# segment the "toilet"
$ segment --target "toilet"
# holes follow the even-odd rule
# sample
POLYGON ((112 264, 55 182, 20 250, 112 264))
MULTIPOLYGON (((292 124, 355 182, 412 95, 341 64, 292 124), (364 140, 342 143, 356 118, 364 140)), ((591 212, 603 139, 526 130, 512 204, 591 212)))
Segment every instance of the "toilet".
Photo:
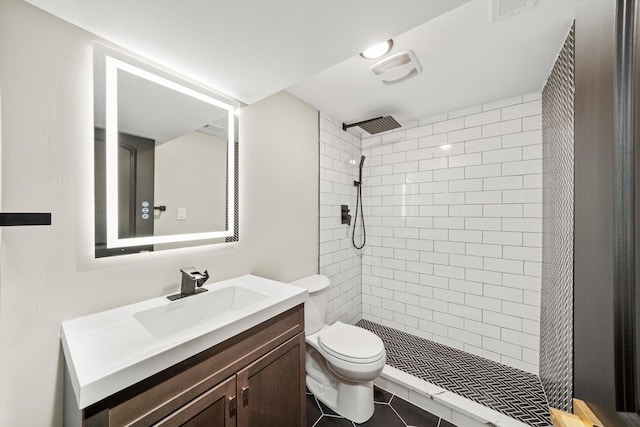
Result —
POLYGON ((328 301, 329 279, 321 275, 313 275, 295 281, 290 284, 308 289, 310 299, 305 303, 306 371, 306 386, 316 398, 338 414, 357 423, 363 423, 374 414, 373 381, 381 372, 386 362, 386 352, 381 339, 371 332, 359 327, 339 322, 326 326, 326 320, 328 301))

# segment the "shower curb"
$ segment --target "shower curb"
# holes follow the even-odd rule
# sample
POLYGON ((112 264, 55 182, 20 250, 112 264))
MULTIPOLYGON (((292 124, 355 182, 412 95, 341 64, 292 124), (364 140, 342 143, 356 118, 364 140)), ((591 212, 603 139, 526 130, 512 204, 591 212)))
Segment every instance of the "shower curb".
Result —
POLYGON ((529 427, 529 425, 454 393, 388 365, 385 365, 381 374, 374 381, 375 385, 390 392, 407 401, 459 427, 478 427, 482 426, 509 427, 529 427))

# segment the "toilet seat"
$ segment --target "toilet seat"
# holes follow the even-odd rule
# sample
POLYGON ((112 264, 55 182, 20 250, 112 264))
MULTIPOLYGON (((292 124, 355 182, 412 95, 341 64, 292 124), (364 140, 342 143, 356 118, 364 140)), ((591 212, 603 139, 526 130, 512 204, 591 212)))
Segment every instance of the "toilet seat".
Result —
POLYGON ((378 336, 373 333, 362 328, 338 322, 321 330, 318 336, 318 343, 320 347, 330 355, 343 361, 362 364, 374 362, 385 356, 385 351, 383 342, 378 336))

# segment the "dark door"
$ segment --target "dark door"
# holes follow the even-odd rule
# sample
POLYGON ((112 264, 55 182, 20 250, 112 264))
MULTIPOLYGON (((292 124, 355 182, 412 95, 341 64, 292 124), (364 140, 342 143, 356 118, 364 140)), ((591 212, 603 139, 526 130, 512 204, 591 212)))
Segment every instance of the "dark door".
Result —
POLYGON ((640 246, 640 227, 636 222, 640 213, 639 147, 640 133, 640 37, 637 0, 597 1, 576 1, 575 80, 575 210, 574 307, 574 397, 585 400, 606 426, 640 425, 640 301, 640 246))
MULTIPOLYGON (((153 236, 153 227, 154 211, 153 207, 154 183, 154 141, 148 139, 120 133, 119 138, 118 156, 119 190, 119 238, 153 236)), ((94 162, 95 166, 95 256, 99 257, 153 250, 153 245, 148 245, 125 248, 106 248, 106 156, 105 133, 103 129, 95 128, 94 162)))
POLYGON ((153 140, 126 134, 120 133, 118 141, 118 162, 119 186, 118 190, 119 198, 119 238, 153 236, 154 172, 154 152, 155 144, 153 140))

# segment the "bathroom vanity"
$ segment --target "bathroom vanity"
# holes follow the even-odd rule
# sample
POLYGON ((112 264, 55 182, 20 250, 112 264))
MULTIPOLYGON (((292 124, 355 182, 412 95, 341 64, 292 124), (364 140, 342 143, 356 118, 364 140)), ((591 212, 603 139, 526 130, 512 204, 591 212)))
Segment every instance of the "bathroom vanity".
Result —
POLYGON ((305 425, 304 351, 305 347, 303 303, 308 295, 303 289, 253 276, 245 276, 204 286, 210 291, 173 302, 160 298, 64 322, 61 336, 66 362, 65 399, 65 426, 242 426, 305 425))

